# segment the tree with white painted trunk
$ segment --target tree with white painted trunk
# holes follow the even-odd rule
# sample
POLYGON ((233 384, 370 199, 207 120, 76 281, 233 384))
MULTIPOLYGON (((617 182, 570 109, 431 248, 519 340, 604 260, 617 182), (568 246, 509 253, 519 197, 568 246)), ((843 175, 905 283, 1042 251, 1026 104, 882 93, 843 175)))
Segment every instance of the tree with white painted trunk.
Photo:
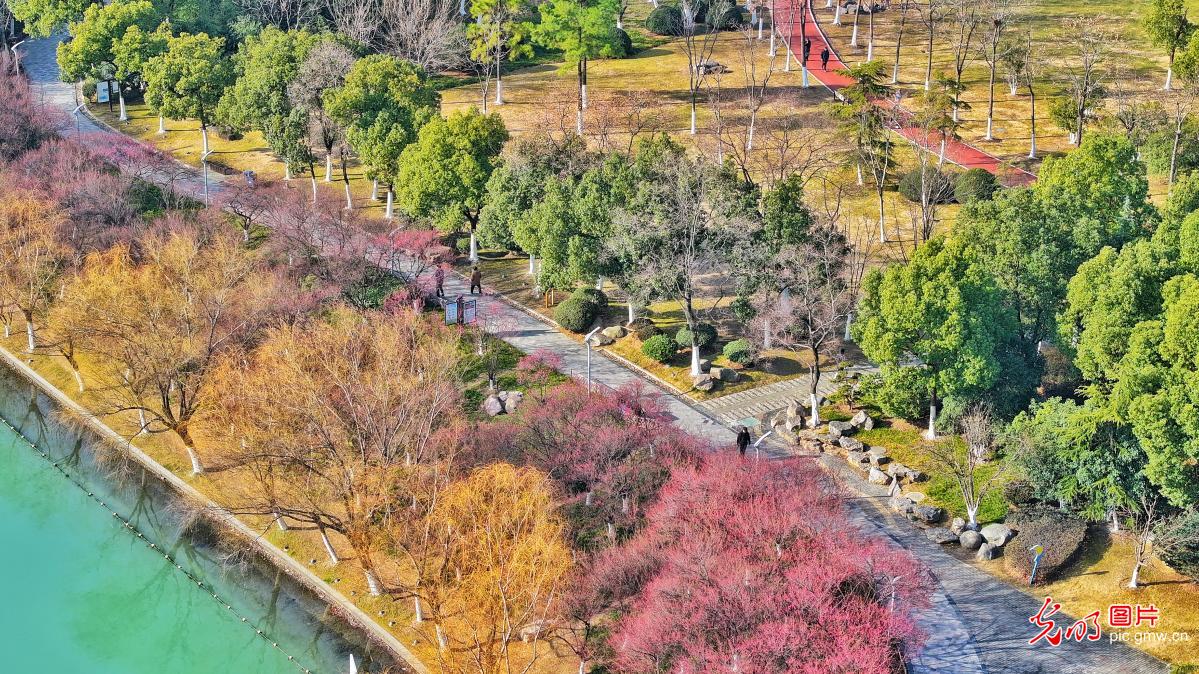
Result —
POLYGON ((692 336, 690 372, 694 376, 699 376, 701 357, 697 331, 702 311, 696 300, 702 295, 723 294, 719 279, 728 276, 733 255, 759 227, 755 213, 748 213, 739 182, 704 161, 687 157, 682 148, 668 139, 663 138, 642 146, 642 155, 638 157, 638 192, 629 205, 615 217, 614 232, 608 243, 611 254, 639 262, 630 276, 655 299, 677 302, 692 336))
MULTIPOLYGON (((918 19, 925 31, 926 41, 925 40, 926 64, 924 82, 925 91, 932 87, 934 51, 936 38, 949 11, 948 0, 928 0, 924 3, 919 2, 911 3, 918 19)), ((964 3, 967 0, 956 0, 964 3)))
POLYGON ((466 224, 470 236, 472 253, 477 252, 477 230, 490 176, 502 162, 500 154, 509 136, 503 120, 497 113, 484 114, 474 107, 451 113, 448 118, 437 117, 420 129, 418 138, 401 153, 397 166, 397 201, 406 212, 415 217, 434 217, 442 231, 458 232, 466 224))
MULTIPOLYGON (((149 0, 122 0, 106 4, 92 4, 85 9, 82 20, 70 24, 71 39, 60 43, 58 47, 58 61, 63 81, 74 82, 90 78, 104 82, 111 79, 116 81, 116 94, 120 107, 119 121, 128 120, 123 92, 133 77, 140 73, 130 69, 131 62, 121 58, 124 54, 120 48, 127 30, 134 27, 137 36, 144 36, 155 27, 159 15, 149 0)), ((140 62, 160 51, 138 54, 140 62)), ((112 111, 113 100, 110 95, 108 111, 112 111)))
POLYGON ((620 0, 552 0, 539 6, 541 20, 534 31, 534 38, 544 46, 561 50, 564 60, 561 71, 568 72, 573 68, 578 80, 576 132, 583 135, 584 112, 588 106, 588 64, 591 59, 602 58, 620 58, 626 56, 622 42, 622 30, 615 25, 622 10, 620 0))
POLYGON ((1062 42, 1070 46, 1064 59, 1064 66, 1058 69, 1057 78, 1065 93, 1054 101, 1050 109, 1050 115, 1061 128, 1071 134, 1072 144, 1080 146, 1087 125, 1097 114, 1107 93, 1105 83, 1110 75, 1109 62, 1113 49, 1114 37, 1101 22, 1078 18, 1069 20, 1061 34, 1062 42))
MULTIPOLYGON (((963 71, 972 62, 976 55, 974 48, 976 38, 980 27, 986 18, 985 13, 985 6, 981 7, 978 0, 945 0, 949 3, 947 8, 952 29, 950 33, 955 88, 964 92, 963 71)), ((960 121, 959 112, 969 107, 958 106, 953 109, 953 120, 960 121)))
POLYGON ((1195 32, 1195 25, 1187 18, 1187 9, 1183 0, 1152 0, 1148 11, 1143 18, 1143 25, 1153 45, 1166 50, 1168 61, 1164 89, 1168 92, 1172 87, 1176 52, 1188 43, 1195 32))
POLYGON ((854 81, 853 85, 843 88, 840 101, 830 104, 832 114, 840 123, 844 135, 852 139, 855 151, 853 156, 860 178, 863 166, 868 169, 876 192, 879 216, 879 242, 887 242, 885 224, 886 208, 885 191, 889 174, 895 164, 889 130, 895 123, 892 111, 876 104, 876 100, 888 98, 891 87, 882 83, 885 64, 880 61, 868 61, 840 72, 854 81))
POLYGON ((1019 0, 990 0, 982 6, 982 16, 985 30, 982 36, 979 54, 988 67, 988 96, 985 140, 993 140, 995 87, 997 72, 1007 53, 1013 46, 1013 42, 1005 38, 1016 16, 1014 11, 1019 0))
POLYGON ((808 395, 811 412, 810 424, 813 428, 821 423, 819 412, 819 388, 825 365, 834 357, 843 336, 844 326, 853 306, 853 294, 847 281, 849 257, 849 246, 842 233, 830 224, 823 223, 812 228, 800 242, 783 246, 771 257, 769 265, 774 277, 773 286, 786 292, 786 297, 780 298, 774 293, 764 293, 755 300, 757 315, 751 325, 750 334, 768 336, 773 348, 803 352, 809 372, 808 395))
POLYGON ((260 326, 271 320, 277 287, 272 277, 259 270, 257 259, 242 248, 240 237, 232 232, 200 231, 183 228, 173 233, 143 237, 136 261, 126 245, 90 256, 82 271, 64 288, 63 296, 90 307, 85 327, 87 337, 79 347, 101 365, 93 371, 95 410, 101 416, 137 414, 146 420, 139 432, 176 435, 188 456, 193 474, 204 472, 192 433, 192 423, 205 405, 203 394, 221 355, 251 340, 260 326))
POLYGON ((197 421, 212 455, 242 477, 241 486, 225 494, 223 504, 234 513, 278 516, 318 528, 331 565, 341 561, 335 545, 342 540, 353 552, 373 595, 380 595, 386 587, 411 593, 406 580, 382 577, 373 559, 385 548, 417 539, 431 502, 445 478, 444 446, 434 438, 459 408, 460 396, 453 379, 460 356, 447 329, 409 310, 370 317, 339 307, 322 319, 269 330, 253 352, 229 354, 215 371, 212 384, 203 393, 205 411, 197 421))
POLYGON ((962 497, 966 513, 966 523, 969 528, 977 530, 980 524, 978 514, 981 503, 994 488, 1004 471, 1004 463, 995 463, 987 478, 983 478, 980 469, 990 464, 994 458, 996 435, 991 407, 985 403, 975 403, 956 421, 963 440, 961 444, 954 442, 939 442, 924 446, 926 455, 950 476, 962 497))
MULTIPOLYGON (((306 166, 312 180, 313 200, 316 200, 315 167, 316 153, 313 147, 320 146, 325 157, 331 157, 336 146, 345 141, 345 127, 326 110, 324 99, 326 92, 339 90, 357 59, 346 47, 332 40, 325 39, 308 48, 302 61, 291 75, 286 86, 288 104, 291 109, 289 115, 276 129, 272 146, 279 146, 275 151, 286 162, 289 173, 299 173, 301 168, 306 166)), ((367 177, 376 178, 369 164, 366 169, 367 177)))
POLYGON ((40 320, 52 302, 58 289, 58 280, 68 260, 69 251, 56 240, 57 231, 66 216, 51 203, 42 201, 31 194, 15 190, 0 189, 0 305, 11 307, 21 314, 25 322, 27 351, 32 354, 38 345, 34 320, 40 320))
POLYGON ((906 26, 908 13, 908 3, 903 2, 899 4, 899 22, 896 35, 895 54, 892 70, 891 83, 898 85, 899 81, 901 58, 901 51, 903 43, 904 30, 906 26))
POLYGON ((881 366, 883 381, 878 398, 881 406, 889 414, 916 419, 925 403, 929 412, 929 438, 936 435, 936 417, 943 397, 981 396, 1000 380, 1004 344, 1016 330, 1015 319, 992 275, 978 262, 977 254, 963 243, 937 236, 916 249, 908 262, 869 272, 863 283, 862 296, 852 328, 852 335, 867 358, 881 366))
POLYGON ((233 81, 232 63, 224 54, 225 38, 211 38, 203 33, 194 35, 182 33, 167 40, 166 51, 147 60, 144 69, 146 103, 166 117, 173 120, 194 119, 199 120, 203 153, 209 152, 208 129, 224 91, 233 81))
POLYGON ((526 0, 470 0, 470 15, 475 19, 465 29, 470 45, 470 57, 480 67, 483 77, 483 111, 487 110, 488 87, 493 79, 495 91, 494 104, 504 105, 503 70, 505 62, 533 55, 530 40, 533 28, 530 21, 535 10, 526 0))
POLYGON ((1036 86, 1040 71, 1039 53, 1035 50, 1030 32, 1026 31, 1023 35, 1017 36, 1003 50, 1002 62, 1004 66, 1006 76, 1013 97, 1020 86, 1026 87, 1029 96, 1030 143, 1028 158, 1033 159, 1037 158, 1036 95, 1036 86))
MULTIPOLYGON (((426 123, 437 117, 441 97, 430 83, 427 73, 415 64, 386 55, 372 55, 355 62, 345 75, 343 85, 325 90, 322 97, 324 112, 344 130, 345 140, 367 169, 369 179, 378 179, 389 186, 387 218, 392 218, 393 194, 399 171, 399 160, 405 149, 417 139, 417 134, 426 123)), ((335 145, 328 145, 327 156, 331 156, 335 145)))
POLYGON ((681 34, 683 50, 687 60, 688 73, 690 114, 690 135, 697 134, 697 117, 699 92, 709 74, 710 65, 719 32, 709 26, 724 26, 728 21, 728 16, 737 10, 731 0, 713 0, 707 8, 706 23, 698 21, 699 9, 698 3, 691 0, 685 0, 681 7, 681 25, 677 34, 681 34))

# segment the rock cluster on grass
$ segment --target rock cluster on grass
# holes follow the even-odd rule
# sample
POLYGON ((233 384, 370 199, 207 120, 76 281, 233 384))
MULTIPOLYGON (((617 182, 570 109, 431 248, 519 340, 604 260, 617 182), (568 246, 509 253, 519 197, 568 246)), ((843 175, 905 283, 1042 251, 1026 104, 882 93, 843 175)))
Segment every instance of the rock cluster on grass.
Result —
MULTIPOLYGON (((797 437, 797 443, 804 451, 842 454, 849 465, 869 483, 890 489, 890 507, 925 529, 926 538, 940 545, 960 545, 965 551, 976 551, 977 559, 988 560, 1000 556, 1002 548, 1017 534, 1012 525, 991 524, 981 528, 968 526, 962 518, 954 518, 948 526, 944 525, 947 515, 945 509, 925 503, 928 496, 912 487, 929 479, 924 472, 895 461, 885 447, 869 446, 852 436, 860 430, 873 429, 875 422, 866 412, 859 411, 848 421, 834 421, 827 424, 827 434, 807 430, 797 437)), ((787 410, 768 416, 774 430, 802 428, 806 410, 798 403, 792 403, 787 410)))
POLYGON ((502 391, 497 394, 492 394, 486 397, 480 407, 488 416, 494 417, 503 414, 513 414, 522 402, 524 394, 520 391, 502 391))

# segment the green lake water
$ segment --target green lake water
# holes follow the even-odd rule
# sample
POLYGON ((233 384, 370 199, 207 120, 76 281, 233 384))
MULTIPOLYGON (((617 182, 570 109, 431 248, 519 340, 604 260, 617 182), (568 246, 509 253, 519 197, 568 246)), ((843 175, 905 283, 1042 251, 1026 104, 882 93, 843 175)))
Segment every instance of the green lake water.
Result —
POLYGON ((362 671, 377 670, 362 647, 349 646, 340 623, 324 616, 324 607, 285 576, 260 561, 234 561, 201 530, 180 527, 170 494, 160 482, 137 468, 114 466, 112 460, 98 464, 86 441, 56 425, 47 401, 0 367, 0 414, 51 456, 48 461, 5 424, 0 424, 0 672, 108 674, 277 673, 348 671, 348 653, 357 652, 362 671))

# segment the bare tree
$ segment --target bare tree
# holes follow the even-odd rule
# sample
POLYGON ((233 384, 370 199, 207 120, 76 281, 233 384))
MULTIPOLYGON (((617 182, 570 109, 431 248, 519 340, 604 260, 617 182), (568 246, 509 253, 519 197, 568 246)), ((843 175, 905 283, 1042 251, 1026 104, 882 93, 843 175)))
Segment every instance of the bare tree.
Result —
POLYGON ((758 311, 753 323, 754 333, 763 335, 763 346, 806 351, 809 356, 809 398, 811 409, 810 426, 820 425, 818 392, 822 371, 822 362, 840 342, 845 324, 851 311, 853 297, 846 279, 849 247, 842 233, 831 225, 823 224, 813 229, 802 244, 784 246, 769 260, 774 279, 755 300, 758 311))
POLYGON ((1153 532, 1162 517, 1159 508, 1159 496, 1148 489, 1139 490, 1135 496, 1130 497, 1125 509, 1135 536, 1133 550, 1133 567, 1128 585, 1129 589, 1139 589, 1139 573, 1150 558, 1150 545, 1153 539, 1153 532))
POLYGON ((897 32, 894 63, 892 73, 891 83, 896 85, 899 81, 899 77, 901 57, 901 51, 904 31, 907 19, 909 3, 905 0, 899 1, 899 15, 900 17, 897 32))
POLYGON ((797 113, 763 124, 755 165, 759 180, 766 189, 792 175, 799 175, 805 184, 835 166, 837 158, 846 148, 845 140, 832 128, 827 115, 797 113))
POLYGON ((460 8, 458 0, 382 0, 382 21, 381 50, 416 63, 429 72, 437 72, 461 66, 465 61, 469 49, 463 24, 459 16, 460 8))
POLYGON ((251 16, 265 25, 273 25, 285 30, 291 30, 312 26, 319 16, 321 8, 319 0, 237 0, 237 4, 251 16))
POLYGON ((1036 139, 1036 82, 1040 74, 1039 53, 1034 49, 1030 31, 1010 43, 1003 51, 1002 61, 1005 69, 1005 75, 1013 97, 1020 86, 1025 86, 1028 90, 1030 102, 1030 147, 1028 158, 1033 159, 1037 158, 1036 139))
MULTIPOLYGON (((326 164, 325 182, 332 182, 332 158, 335 147, 342 140, 343 130, 324 110, 323 95, 326 90, 340 86, 356 59, 352 52, 342 45, 327 39, 312 49, 299 68, 296 77, 288 87, 288 95, 292 105, 306 114, 309 127, 309 143, 319 145, 325 150, 326 164)), ((313 181, 314 201, 316 190, 314 171, 310 163, 309 171, 313 181)), ((291 165, 286 165, 287 178, 291 177, 291 165)), ((377 183, 371 198, 377 198, 377 183)))
POLYGON ((966 510, 968 528, 974 529, 978 527, 978 511, 982 501, 995 485, 997 479, 1002 472, 1002 466, 998 466, 987 478, 982 479, 978 468, 987 464, 992 454, 995 441, 992 412, 987 404, 975 404, 957 422, 966 444, 964 448, 954 442, 942 442, 929 444, 926 450, 929 457, 949 473, 961 493, 966 510))
POLYGON ((1072 143, 1076 145, 1081 144, 1088 118, 1105 93, 1104 84, 1109 74, 1106 67, 1114 37, 1101 28, 1104 22, 1092 17, 1084 19, 1070 19, 1062 37, 1073 46, 1074 52, 1061 70, 1060 79, 1066 94, 1061 107, 1054 107, 1055 118, 1073 133, 1072 143))
MULTIPOLYGON (((690 131, 693 136, 697 133, 697 113, 699 92, 712 65, 711 57, 715 48, 718 31, 707 29, 696 21, 698 6, 691 0, 686 0, 681 7, 683 44, 689 72, 690 131)), ((708 24, 714 26, 723 25, 727 16, 733 11, 733 5, 727 0, 716 0, 707 9, 708 24)))
POLYGON ((925 29, 927 58, 924 86, 925 90, 930 90, 932 82, 935 40, 942 21, 945 17, 948 10, 946 6, 947 0, 928 0, 923 4, 918 1, 913 3, 918 19, 925 29))
MULTIPOLYGON (((959 92, 965 88, 962 82, 963 71, 975 56, 972 46, 977 32, 984 19, 984 15, 980 10, 978 0, 950 0, 949 10, 952 22, 953 30, 951 34, 954 65, 954 81, 959 92)), ((959 121, 959 112, 962 106, 955 106, 953 110, 953 121, 959 121)))
POLYGON ((989 0, 984 6, 987 15, 987 23, 979 53, 988 66, 989 80, 987 118, 985 140, 993 140, 993 123, 996 77, 998 68, 1012 43, 1004 39, 1013 21, 1015 5, 1020 0, 989 0))
POLYGON ((1171 195, 1174 182, 1176 181, 1180 146, 1186 124, 1191 118, 1191 114, 1195 107, 1197 90, 1194 83, 1185 79, 1182 87, 1170 89, 1162 92, 1166 102, 1166 109, 1169 110, 1172 136, 1171 154, 1168 173, 1167 196, 1171 195))

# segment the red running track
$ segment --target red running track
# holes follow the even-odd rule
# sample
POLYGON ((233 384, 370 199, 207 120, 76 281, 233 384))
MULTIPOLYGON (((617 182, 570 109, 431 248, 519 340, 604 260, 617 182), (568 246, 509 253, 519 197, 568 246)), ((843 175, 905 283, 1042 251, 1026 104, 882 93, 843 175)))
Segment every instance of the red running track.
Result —
MULTIPOLYGON (((773 0, 773 12, 779 32, 797 62, 802 60, 803 44, 805 37, 811 44, 806 64, 810 77, 834 92, 853 83, 851 79, 836 71, 848 68, 830 43, 811 7, 811 0, 773 0), (827 48, 831 54, 826 67, 821 64, 821 52, 827 48), (807 12, 799 11, 806 4, 807 12), (798 20, 802 12, 804 21, 798 20)), ((1001 182, 1008 186, 1029 184, 1035 181, 1036 176, 1030 172, 1006 163, 995 156, 966 143, 948 139, 945 148, 945 160, 966 168, 982 168, 998 176, 1001 182)), ((926 135, 920 128, 899 126, 893 130, 913 143, 939 153, 941 140, 939 135, 926 135)), ((887 100, 876 103, 898 110, 903 115, 906 111, 894 101, 887 100)))

